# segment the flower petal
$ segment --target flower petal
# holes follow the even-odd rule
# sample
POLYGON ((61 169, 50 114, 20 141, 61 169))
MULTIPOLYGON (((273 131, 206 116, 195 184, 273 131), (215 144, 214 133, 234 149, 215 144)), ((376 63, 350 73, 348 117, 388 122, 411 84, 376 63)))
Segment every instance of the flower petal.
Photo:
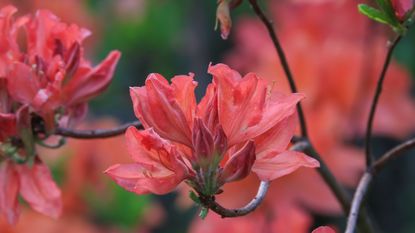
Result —
POLYGON ((255 161, 255 146, 253 141, 248 141, 242 148, 233 155, 230 158, 226 163, 223 169, 223 171, 219 179, 224 183, 235 181, 245 178, 250 172, 253 165, 255 161))
POLYGON ((302 153, 294 151, 285 151, 281 153, 274 151, 270 151, 264 156, 260 156, 256 161, 252 168, 253 171, 258 175, 261 180, 265 180, 269 181, 291 173, 301 167, 308 167, 312 168, 319 167, 319 162, 316 160, 302 153))
POLYGON ((41 87, 30 67, 20 62, 16 62, 11 66, 11 70, 8 76, 8 91, 13 98, 25 104, 30 104, 33 100, 38 91, 41 87))
POLYGON ((60 216, 62 209, 61 192, 53 180, 50 172, 47 166, 40 161, 36 161, 32 168, 26 165, 17 165, 16 167, 19 174, 20 184, 21 185, 20 192, 22 196, 30 205, 33 209, 50 217, 57 218, 60 216))
POLYGON ((191 127, 193 120, 195 114, 196 104, 196 99, 194 91, 198 83, 193 80, 195 74, 191 73, 188 75, 180 75, 176 76, 171 79, 174 97, 177 102, 185 115, 187 122, 191 127))
POLYGON ((160 166, 156 166, 140 164, 116 164, 107 169, 105 172, 108 175, 119 185, 129 191, 139 194, 146 194, 150 193, 159 194, 165 194, 170 192, 174 190, 177 186, 185 177, 178 176, 174 173, 160 166))
POLYGON ((0 140, 4 140, 6 138, 17 134, 16 123, 16 116, 13 114, 0 113, 0 140))
MULTIPOLYGON (((181 106, 188 105, 193 108, 193 104, 185 104, 183 100, 184 94, 178 94, 176 88, 170 86, 163 76, 156 74, 150 74, 146 80, 146 84, 145 87, 134 87, 130 88, 130 93, 133 103, 135 113, 146 128, 151 127, 162 137, 174 141, 184 144, 191 147, 191 129, 186 114, 196 111, 193 109, 186 109, 184 112, 181 106)), ((184 89, 188 91, 194 89, 189 87, 184 89)), ((176 83, 180 82, 177 78, 176 83)))
POLYGON ((290 94, 288 95, 270 90, 266 81, 259 78, 254 74, 250 73, 241 79, 239 74, 224 64, 219 64, 214 66, 210 66, 208 72, 214 76, 214 81, 218 87, 218 102, 219 120, 229 140, 229 146, 251 139, 260 135, 273 127, 286 117, 292 115, 295 111, 295 106, 304 96, 300 94, 290 94))
POLYGON ((183 172, 183 174, 186 170, 184 164, 177 158, 179 157, 178 152, 174 146, 167 141, 161 138, 152 128, 140 131, 133 127, 129 127, 126 132, 126 139, 127 149, 131 157, 138 163, 156 165, 160 164, 173 171, 183 172))
POLYGON ((295 113, 282 120, 269 130, 259 136, 255 138, 256 153, 259 154, 264 151, 268 150, 283 151, 286 149, 292 138, 295 132, 297 124, 297 117, 295 113))
POLYGON ((19 215, 18 201, 18 197, 19 183, 18 176, 13 166, 10 162, 4 162, 0 164, 0 213, 4 214, 10 224, 15 224, 19 215))
POLYGON ((88 100, 96 96, 106 89, 109 85, 113 77, 114 72, 119 59, 121 55, 119 51, 112 51, 107 57, 104 61, 102 61, 99 65, 92 69, 88 67, 80 67, 75 74, 73 78, 69 79, 68 83, 64 86, 63 91, 63 97, 67 105, 74 105, 79 104, 88 100))

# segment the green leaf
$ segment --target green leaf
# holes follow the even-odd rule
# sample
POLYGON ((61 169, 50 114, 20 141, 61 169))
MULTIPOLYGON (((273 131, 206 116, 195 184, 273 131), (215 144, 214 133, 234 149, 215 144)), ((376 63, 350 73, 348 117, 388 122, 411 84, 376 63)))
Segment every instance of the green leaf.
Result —
POLYGON ((369 6, 365 4, 359 4, 358 6, 359 12, 374 20, 384 24, 390 24, 390 20, 389 19, 383 12, 379 10, 369 6))
POLYGON ((201 205, 201 202, 198 196, 192 191, 189 192, 189 196, 197 205, 201 205))
POLYGON ((204 220, 208 214, 209 209, 205 207, 202 207, 201 212, 200 210, 199 217, 203 220, 204 220))

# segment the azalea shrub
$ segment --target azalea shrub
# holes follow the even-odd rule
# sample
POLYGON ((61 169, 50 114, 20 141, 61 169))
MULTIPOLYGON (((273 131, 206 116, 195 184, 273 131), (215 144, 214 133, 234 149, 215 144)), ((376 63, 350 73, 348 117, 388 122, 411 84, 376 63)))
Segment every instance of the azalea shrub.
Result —
POLYGON ((280 1, 230 0, 185 2, 133 0, 113 1, 0 1, 0 232, 14 233, 33 232, 188 232, 195 233, 226 232, 352 233, 395 232, 413 232, 415 227, 412 221, 415 190, 412 180, 415 159, 409 155, 415 146, 415 110, 413 77, 415 73, 415 34, 412 29, 415 7, 413 0, 373 0, 369 1, 293 0, 280 1))

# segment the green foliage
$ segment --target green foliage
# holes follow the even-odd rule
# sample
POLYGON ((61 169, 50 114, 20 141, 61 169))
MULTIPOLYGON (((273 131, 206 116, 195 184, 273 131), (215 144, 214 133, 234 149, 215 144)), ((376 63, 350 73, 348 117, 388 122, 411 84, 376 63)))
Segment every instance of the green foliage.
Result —
POLYGON ((208 208, 204 207, 202 207, 200 213, 199 212, 199 216, 201 219, 205 219, 207 217, 209 210, 208 208))
POLYGON ((376 21, 390 26, 395 31, 400 34, 404 34, 406 32, 406 28, 398 19, 395 14, 392 6, 389 0, 376 0, 379 9, 374 8, 365 4, 359 4, 358 7, 359 12, 371 19, 376 21))
POLYGON ((197 205, 201 205, 201 203, 199 197, 192 191, 189 192, 189 196, 197 205))
POLYGON ((92 192, 88 192, 87 197, 88 203, 91 205, 92 213, 91 213, 97 221, 103 223, 103 224, 114 225, 124 228, 130 228, 135 227, 145 212, 146 208, 148 208, 151 201, 150 195, 137 195, 133 193, 126 191, 120 187, 113 183, 111 183, 110 195, 106 196, 108 193, 104 195, 100 193, 92 192))

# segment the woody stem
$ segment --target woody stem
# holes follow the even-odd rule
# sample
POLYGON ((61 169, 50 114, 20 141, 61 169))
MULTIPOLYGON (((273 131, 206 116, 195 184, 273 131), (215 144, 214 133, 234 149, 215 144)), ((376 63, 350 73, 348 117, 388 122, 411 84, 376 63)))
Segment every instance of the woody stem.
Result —
POLYGON ((138 121, 133 121, 135 122, 129 122, 112 129, 107 129, 85 130, 79 130, 69 129, 61 127, 57 127, 54 133, 56 135, 80 139, 94 139, 107 138, 116 136, 120 135, 124 133, 128 127, 132 126, 138 128, 142 128, 142 124, 138 121))
POLYGON ((366 163, 367 167, 371 166, 373 162, 373 156, 371 150, 372 128, 378 102, 382 91, 383 85, 386 75, 392 56, 393 52, 400 40, 401 40, 402 36, 398 36, 391 44, 387 53, 386 56, 383 66, 382 70, 379 77, 371 106, 367 123, 367 126, 365 140, 365 147, 366 163))
MULTIPOLYGON (((251 6, 256 14, 260 19, 266 28, 270 36, 279 58, 280 62, 290 86, 291 92, 296 93, 298 92, 293 76, 283 49, 275 30, 274 29, 272 21, 268 19, 262 10, 259 6, 257 0, 248 0, 251 6)), ((300 125, 301 131, 301 135, 306 138, 308 137, 306 122, 301 103, 297 103, 297 109, 300 125)))

